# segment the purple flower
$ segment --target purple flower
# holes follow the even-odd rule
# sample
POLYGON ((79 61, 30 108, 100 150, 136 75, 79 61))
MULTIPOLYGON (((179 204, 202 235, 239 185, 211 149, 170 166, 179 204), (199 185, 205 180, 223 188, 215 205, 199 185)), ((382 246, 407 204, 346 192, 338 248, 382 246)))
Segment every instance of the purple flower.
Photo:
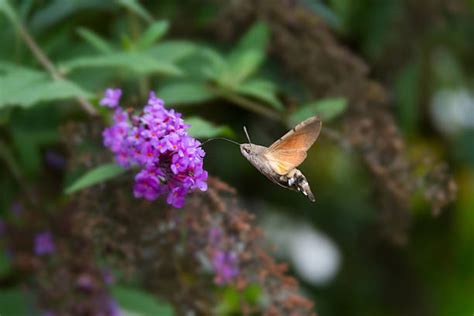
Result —
POLYGON ((86 290, 90 290, 92 289, 94 285, 94 281, 92 277, 88 274, 81 274, 78 279, 77 282, 77 286, 82 289, 86 290))
POLYGON ((201 169, 201 170, 196 171, 199 172, 195 174, 194 180, 193 186, 197 188, 202 191, 206 191, 208 187, 206 182, 208 177, 208 175, 207 171, 201 169))
POLYGON ((156 97, 155 93, 152 90, 149 95, 148 105, 150 105, 145 109, 147 110, 151 113, 157 110, 160 110, 164 108, 164 104, 165 105, 163 100, 156 97))
POLYGON ((122 167, 129 167, 133 165, 141 167, 141 171, 135 176, 135 182, 133 190, 135 197, 150 200, 155 200, 161 195, 166 196, 167 203, 178 208, 184 205, 186 195, 190 192, 197 190, 206 191, 208 174, 203 168, 204 151, 200 147, 200 142, 188 135, 187 130, 189 126, 184 123, 180 113, 165 108, 163 100, 156 97, 151 91, 147 104, 140 115, 131 116, 117 105, 113 117, 113 124, 103 131, 104 145, 110 149, 115 155, 116 160, 122 167))
POLYGON ((238 260, 237 254, 234 252, 226 252, 219 250, 215 250, 212 255, 212 264, 215 274, 215 282, 220 285, 222 285, 230 282, 239 275, 238 260))
POLYGON ((102 274, 104 282, 106 285, 110 285, 114 283, 115 281, 114 275, 112 273, 109 269, 105 269, 105 267, 102 271, 102 274))
POLYGON ((171 168, 171 169, 174 174, 178 174, 186 170, 188 166, 189 162, 189 157, 185 156, 181 156, 178 152, 178 155, 173 155, 172 159, 171 168))
POLYGON ((184 197, 185 197, 187 193, 187 189, 183 187, 177 187, 172 189, 170 193, 168 194, 167 203, 173 206, 174 207, 179 208, 183 207, 185 202, 184 197))
POLYGON ((100 104, 100 105, 107 106, 111 108, 114 108, 118 106, 120 98, 122 93, 121 89, 115 89, 109 88, 105 90, 104 98, 101 99, 100 104))
POLYGON ((50 254, 54 252, 55 251, 55 247, 52 234, 49 232, 41 232, 43 233, 39 233, 35 236, 34 245, 34 250, 35 254, 41 256, 41 255, 50 254))
POLYGON ((107 303, 107 316, 121 316, 122 314, 119 306, 115 300, 111 298, 110 298, 107 303))
POLYGON ((210 229, 208 237, 209 241, 209 243, 211 246, 215 246, 219 244, 220 241, 222 236, 222 232, 220 228, 216 227, 214 227, 210 229))
POLYGON ((135 178, 135 182, 133 192, 134 190, 134 196, 137 198, 143 197, 144 198, 151 201, 156 199, 159 195, 159 183, 158 178, 147 170, 143 170, 137 174, 135 178))

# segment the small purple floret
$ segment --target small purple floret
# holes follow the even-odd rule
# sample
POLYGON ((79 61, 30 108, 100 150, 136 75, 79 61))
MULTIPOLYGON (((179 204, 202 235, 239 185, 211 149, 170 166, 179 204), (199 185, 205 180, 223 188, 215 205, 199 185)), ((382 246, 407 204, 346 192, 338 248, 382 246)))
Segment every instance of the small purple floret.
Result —
POLYGON ((77 282, 77 286, 82 289, 86 290, 90 290, 92 289, 94 285, 94 281, 92 277, 88 274, 81 274, 78 279, 77 282))
POLYGON ((238 260, 237 254, 234 252, 227 252, 220 250, 215 250, 212 256, 212 264, 215 274, 215 282, 220 285, 225 284, 230 282, 239 275, 238 260))
POLYGON ((111 108, 115 108, 118 106, 120 98, 122 93, 121 89, 115 89, 109 88, 105 90, 105 94, 104 98, 101 99, 100 104, 101 105, 106 106, 111 108))
POLYGON ((122 314, 120 308, 118 304, 114 299, 110 298, 107 303, 107 315, 112 316, 121 316, 122 314))
POLYGON ((115 281, 114 275, 113 275, 111 271, 107 269, 103 269, 102 272, 104 282, 106 285, 110 285, 114 283, 115 281))
POLYGON ((53 253, 55 251, 55 247, 52 234, 49 232, 44 232, 40 233, 35 236, 34 245, 34 250, 35 254, 40 256, 53 253))
POLYGON ((159 196, 159 189, 160 183, 157 176, 152 172, 148 170, 143 170, 137 174, 135 178, 134 191, 134 195, 137 199, 142 197, 150 201, 157 199, 159 196))
POLYGON ((190 192, 196 190, 206 191, 208 174, 203 168, 204 151, 200 147, 201 143, 187 134, 189 125, 185 124, 180 114, 171 109, 169 110, 164 107, 164 101, 156 97, 151 91, 147 104, 140 115, 131 116, 119 106, 116 107, 113 117, 113 125, 103 130, 104 145, 114 153, 117 163, 126 168, 136 164, 142 169, 135 177, 135 182, 133 190, 135 197, 142 198, 152 201, 161 196, 165 197, 168 204, 178 208, 183 207, 185 196, 190 192))
POLYGON ((212 246, 214 246, 218 245, 221 240, 222 234, 222 230, 216 227, 214 227, 209 230, 208 237, 209 244, 212 246))

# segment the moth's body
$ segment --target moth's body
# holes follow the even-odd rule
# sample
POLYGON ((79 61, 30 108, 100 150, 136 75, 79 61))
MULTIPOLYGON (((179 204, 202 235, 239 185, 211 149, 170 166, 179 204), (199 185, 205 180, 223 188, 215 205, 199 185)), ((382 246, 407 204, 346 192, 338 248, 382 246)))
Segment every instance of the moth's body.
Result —
POLYGON ((240 144, 241 152, 244 156, 251 164, 271 181, 285 188, 301 192, 311 200, 314 203, 315 199, 308 182, 305 177, 299 169, 295 168, 291 170, 286 174, 280 175, 274 171, 270 163, 264 157, 264 152, 269 148, 262 146, 248 143, 240 144))
POLYGON ((318 138, 321 127, 321 122, 317 116, 305 120, 305 121, 299 124, 269 147, 261 146, 250 143, 240 144, 241 152, 250 163, 270 180, 275 183, 285 188, 301 192, 314 203, 315 199, 308 182, 300 170, 296 168, 306 159, 306 152, 318 138))

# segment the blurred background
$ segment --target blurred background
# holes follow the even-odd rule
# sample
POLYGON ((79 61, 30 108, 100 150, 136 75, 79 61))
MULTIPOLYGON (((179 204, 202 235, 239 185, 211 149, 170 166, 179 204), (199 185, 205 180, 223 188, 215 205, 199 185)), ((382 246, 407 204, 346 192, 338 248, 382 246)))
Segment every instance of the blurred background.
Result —
MULTIPOLYGON (((0 315, 46 314, 46 308, 38 306, 38 284, 46 277, 41 265, 17 255, 16 249, 31 248, 31 240, 18 242, 28 233, 41 231, 75 196, 62 193, 102 160, 86 160, 105 149, 91 144, 101 143, 100 132, 110 113, 97 105, 106 87, 122 87, 124 106, 140 108, 152 89, 192 125, 190 133, 199 139, 221 136, 246 143, 242 127, 246 125, 253 142, 267 146, 304 118, 317 114, 323 117, 323 132, 301 167, 317 199, 313 204, 301 194, 273 185, 244 159, 237 146, 220 140, 205 144, 205 167, 209 173, 236 189, 239 205, 255 215, 269 242, 275 245, 274 257, 288 263, 290 274, 299 279, 301 292, 315 304, 312 309, 320 315, 472 315, 474 311, 474 13, 474 1, 466 0, 376 0, 180 1, 146 1, 0 0, 0 250, 0 315), (98 128, 99 133, 76 140, 77 133, 98 128), (72 142, 82 151, 80 155, 69 147, 72 142)), ((144 299, 147 306, 155 304, 138 285, 132 290, 123 288, 112 290, 114 298, 132 315, 183 314, 165 306, 160 312, 141 310, 132 303, 144 299)), ((230 286, 214 300, 215 314, 242 315, 230 286)), ((90 315, 86 312, 56 312, 48 315, 90 315)), ((125 272, 112 269, 117 280, 125 272)), ((104 258, 96 255, 96 262, 102 264, 104 258)), ((250 295, 258 301, 260 291, 250 295)))

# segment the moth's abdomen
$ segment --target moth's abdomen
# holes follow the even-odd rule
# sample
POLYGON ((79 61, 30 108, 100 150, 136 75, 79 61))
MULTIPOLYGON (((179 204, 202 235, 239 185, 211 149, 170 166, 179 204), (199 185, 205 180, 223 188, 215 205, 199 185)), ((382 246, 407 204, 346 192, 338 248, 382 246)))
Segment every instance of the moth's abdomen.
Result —
POLYGON ((286 183, 289 188, 296 190, 301 192, 306 196, 313 202, 315 202, 315 198, 311 190, 308 182, 306 178, 301 172, 301 171, 297 169, 293 169, 293 170, 289 172, 286 176, 283 176, 287 179, 283 179, 281 180, 286 180, 287 183, 286 183))

